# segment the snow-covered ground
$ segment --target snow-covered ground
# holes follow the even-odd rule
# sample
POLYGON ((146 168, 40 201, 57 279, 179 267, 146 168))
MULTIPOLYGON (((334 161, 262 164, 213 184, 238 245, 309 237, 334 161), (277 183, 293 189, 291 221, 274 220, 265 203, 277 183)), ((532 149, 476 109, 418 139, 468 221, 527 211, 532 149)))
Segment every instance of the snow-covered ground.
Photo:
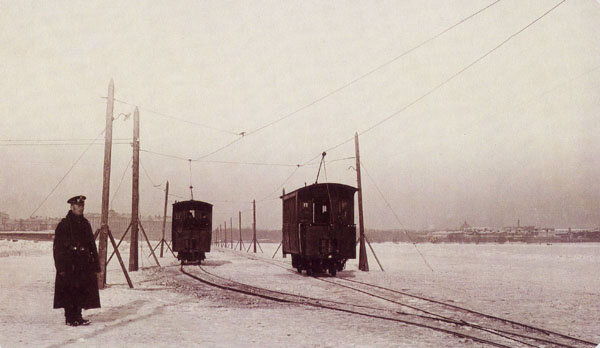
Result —
MULTIPOLYGON (((314 308, 270 302, 212 288, 195 283, 178 273, 178 262, 168 253, 160 260, 162 268, 154 267, 145 242, 140 253, 140 271, 130 273, 135 289, 129 289, 116 259, 110 262, 108 276, 108 287, 100 292, 102 308, 84 311, 84 316, 92 320, 92 325, 84 327, 65 326, 62 310, 52 310, 54 276, 51 242, 16 241, 0 240, 0 347, 173 347, 255 347, 411 347, 478 346, 471 342, 418 328, 314 308)), ((370 273, 357 271, 357 260, 351 260, 340 276, 378 284, 441 300, 451 300, 459 305, 600 342, 600 244, 505 244, 501 245, 413 244, 380 243, 373 246, 386 272, 381 271, 369 250, 370 273)), ((347 295, 305 275, 293 274, 281 268, 251 259, 229 249, 214 248, 203 264, 212 272, 238 281, 288 292, 302 293, 321 298, 344 296, 344 300, 366 301, 360 294, 347 295)), ((270 260, 278 244, 262 244, 263 253, 257 255, 270 260)), ((125 242, 121 248, 126 266, 129 247, 125 242)), ((279 251, 274 259, 290 263, 290 258, 283 259, 279 251)))

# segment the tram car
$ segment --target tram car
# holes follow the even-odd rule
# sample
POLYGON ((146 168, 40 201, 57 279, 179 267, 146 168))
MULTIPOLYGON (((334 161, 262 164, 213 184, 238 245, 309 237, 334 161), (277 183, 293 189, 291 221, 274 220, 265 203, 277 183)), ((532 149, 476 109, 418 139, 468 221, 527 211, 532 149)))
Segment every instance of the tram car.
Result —
POLYGON ((283 255, 291 254, 292 260, 292 266, 300 272, 305 270, 307 275, 310 275, 327 271, 334 277, 338 271, 343 270, 347 259, 356 259, 356 226, 354 222, 354 195, 357 189, 347 185, 335 183, 319 183, 301 188, 281 196, 283 207, 282 247, 283 255))
POLYGON ((199 263, 206 258, 206 253, 210 252, 212 233, 212 204, 200 201, 191 200, 187 201, 176 202, 173 204, 172 219, 172 250, 177 253, 178 258, 183 263, 199 263))

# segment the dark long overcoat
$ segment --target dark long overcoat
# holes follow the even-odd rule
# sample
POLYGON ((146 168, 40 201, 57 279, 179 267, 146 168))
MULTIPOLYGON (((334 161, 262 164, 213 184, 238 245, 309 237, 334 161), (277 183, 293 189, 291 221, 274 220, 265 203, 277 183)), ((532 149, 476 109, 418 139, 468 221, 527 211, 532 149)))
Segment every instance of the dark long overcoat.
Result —
POLYGON ((54 308, 64 308, 70 305, 74 305, 85 309, 100 308, 100 303, 97 279, 97 274, 100 270, 98 254, 90 223, 82 216, 77 216, 70 211, 67 215, 58 225, 55 232, 53 251, 55 266, 57 272, 55 281, 54 308))

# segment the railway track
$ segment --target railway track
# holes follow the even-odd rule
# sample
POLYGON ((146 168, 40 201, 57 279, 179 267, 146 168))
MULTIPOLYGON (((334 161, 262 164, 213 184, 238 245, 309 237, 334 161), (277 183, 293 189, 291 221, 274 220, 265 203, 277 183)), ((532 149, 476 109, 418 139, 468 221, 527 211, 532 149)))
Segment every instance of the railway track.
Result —
POLYGON ((391 316, 387 313, 383 314, 376 312, 363 310, 363 311, 354 310, 348 307, 356 307, 352 304, 338 302, 334 304, 327 300, 321 299, 317 299, 290 293, 286 293, 253 286, 230 280, 211 273, 201 266, 197 266, 201 274, 194 274, 185 270, 182 265, 181 270, 183 274, 204 284, 210 286, 225 290, 265 299, 282 303, 301 305, 342 312, 348 314, 355 315, 415 326, 440 332, 491 346, 506 348, 515 346, 509 344, 497 342, 487 338, 473 335, 456 330, 447 329, 443 327, 419 322, 406 320, 391 316))
MULTIPOLYGON (((238 282, 212 273, 202 266, 198 266, 197 271, 187 272, 182 266, 180 271, 187 276, 210 286, 216 287, 222 290, 232 291, 273 301, 314 307, 342 312, 347 314, 366 317, 418 327, 429 330, 433 330, 487 345, 499 347, 541 347, 578 347, 583 345, 572 345, 550 340, 542 340, 513 333, 508 334, 501 331, 447 317, 431 312, 419 314, 385 308, 381 308, 312 297, 272 290, 238 282)), ((418 313, 418 308, 412 310, 418 313)))
POLYGON ((535 343, 537 342, 557 345, 567 347, 596 347, 596 344, 590 341, 542 328, 476 311, 449 303, 436 300, 385 287, 351 279, 337 278, 333 280, 322 279, 321 280, 351 289, 356 291, 375 292, 375 296, 384 296, 394 302, 409 299, 415 300, 427 307, 427 311, 435 311, 451 318, 467 322, 481 322, 493 324, 499 332, 509 335, 515 335, 516 337, 529 338, 535 343), (514 330, 521 330, 528 334, 520 334, 514 330), (460 319, 455 317, 460 314, 460 319))
MULTIPOLYGON (((595 343, 558 332, 483 313, 449 303, 440 301, 377 285, 350 279, 333 277, 314 277, 315 280, 327 283, 374 298, 392 303, 403 309, 403 313, 426 319, 444 322, 458 326, 465 326, 470 328, 506 338, 522 346, 543 347, 596 347, 595 343)), ((283 268, 292 273, 297 272, 286 263, 274 260, 267 260, 249 255, 242 255, 248 258, 267 263, 283 268)))

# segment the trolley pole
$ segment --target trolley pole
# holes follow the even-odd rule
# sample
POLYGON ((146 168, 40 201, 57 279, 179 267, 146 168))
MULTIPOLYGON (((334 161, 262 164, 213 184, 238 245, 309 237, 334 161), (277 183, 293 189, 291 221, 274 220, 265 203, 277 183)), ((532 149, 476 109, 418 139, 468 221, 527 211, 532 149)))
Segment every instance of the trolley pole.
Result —
POLYGON ((163 256, 163 250, 165 238, 165 233, 166 221, 168 198, 169 183, 167 180, 166 184, 165 195, 164 211, 163 215, 162 234, 161 244, 160 255, 161 259, 163 256))
POLYGON ((256 245, 257 240, 256 239, 256 211, 255 200, 253 200, 253 222, 252 226, 253 230, 253 250, 255 254, 257 252, 256 245))
POLYGON ((111 160, 112 136, 112 126, 114 106, 114 82, 111 78, 108 89, 106 114, 105 137, 105 149, 104 156, 103 179, 102 201, 101 218, 101 224, 99 236, 99 255, 100 271, 98 274, 98 289, 104 289, 106 282, 106 266, 107 254, 108 232, 108 218, 109 198, 110 182, 111 160))
POLYGON ((132 192, 132 205, 130 245, 129 266, 129 271, 138 271, 138 245, 139 223, 139 144, 139 111, 137 106, 134 112, 133 143, 132 192))
POLYGON ((355 136, 356 167, 357 175, 358 199, 359 225, 360 240, 359 255, 359 270, 364 271, 369 271, 368 261, 366 252, 365 239, 364 228, 363 209, 362 194, 360 162, 359 145, 358 134, 356 131, 355 136))

